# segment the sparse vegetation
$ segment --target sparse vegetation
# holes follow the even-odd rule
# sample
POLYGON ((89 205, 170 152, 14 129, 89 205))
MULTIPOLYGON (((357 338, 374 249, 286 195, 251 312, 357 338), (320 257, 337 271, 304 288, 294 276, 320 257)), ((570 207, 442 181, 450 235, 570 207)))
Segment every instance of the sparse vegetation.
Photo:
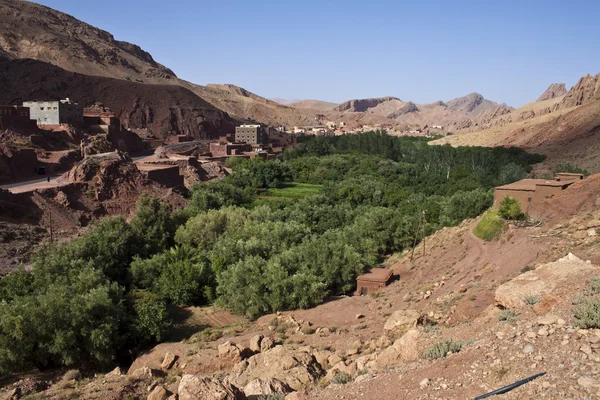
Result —
POLYGON ((556 165, 553 171, 554 174, 562 172, 569 173, 578 173, 582 174, 586 177, 590 175, 589 171, 585 169, 582 169, 568 162, 567 162, 556 165))
POLYGON ((286 395, 280 394, 272 394, 268 395, 262 395, 257 398, 257 400, 284 400, 285 396, 286 395))
POLYGON ((532 306, 538 303, 539 302, 541 297, 538 295, 529 295, 524 298, 525 303, 532 306))
POLYGON ((511 323, 515 323, 517 318, 516 313, 513 309, 503 309, 498 315, 498 320, 502 322, 511 323))
POLYGON ((435 359, 442 358, 446 357, 449 353, 457 353, 464 347, 462 342, 451 340, 445 340, 439 341, 430 346, 427 350, 423 353, 422 358, 429 359, 435 359))
POLYGON ((588 285, 586 288, 585 292, 577 296, 573 302, 576 306, 573 310, 575 321, 575 325, 583 329, 591 329, 600 328, 600 299, 597 295, 600 291, 600 277, 595 277, 587 280, 588 285))
POLYGON ((584 300, 574 309, 575 325, 583 329, 591 329, 600 328, 600 298, 591 297, 593 298, 587 298, 584 300))
POLYGON ((332 378, 331 383, 336 384, 346 384, 351 382, 352 380, 352 376, 344 372, 339 372, 332 378))
POLYGON ((534 266, 533 266, 528 265, 524 267, 520 270, 521 275, 522 274, 536 269, 535 268, 534 266))
POLYGON ((503 229, 505 225, 504 220, 500 217, 498 213, 493 211, 488 211, 483 217, 473 230, 473 234, 479 238, 486 241, 490 241, 496 238, 500 233, 503 229))

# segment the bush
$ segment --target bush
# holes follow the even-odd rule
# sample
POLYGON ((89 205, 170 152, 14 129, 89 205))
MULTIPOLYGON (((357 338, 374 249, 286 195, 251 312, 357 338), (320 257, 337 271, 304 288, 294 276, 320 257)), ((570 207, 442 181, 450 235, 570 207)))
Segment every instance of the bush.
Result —
POLYGON ((4 373, 34 367, 42 368, 62 365, 69 366, 81 363, 99 367, 106 366, 115 360, 116 351, 120 345, 119 328, 123 313, 121 302, 121 292, 115 283, 109 283, 100 271, 88 267, 71 276, 69 284, 58 282, 51 284, 39 293, 17 297, 13 301, 0 303, 0 371, 4 373))
POLYGON ((529 305, 533 305, 537 304, 540 300, 540 296, 538 295, 529 295, 531 296, 526 296, 524 299, 525 303, 529 305))
POLYGON ((582 169, 570 163, 566 162, 567 163, 563 163, 556 165, 553 171, 554 174, 561 173, 561 172, 568 173, 577 173, 582 174, 585 176, 589 176, 590 172, 586 169, 582 169))
POLYGON ((584 300, 574 309, 575 325, 583 329, 591 329, 600 328, 600 298, 588 298, 584 300))
POLYGON ((351 382, 352 380, 352 376, 344 372, 339 372, 332 378, 331 383, 334 384, 346 384, 351 382))
POLYGON ((512 309, 505 309, 500 312, 498 316, 498 320, 503 322, 512 323, 516 322, 516 314, 514 310, 512 309))
POLYGON ((136 213, 130 224, 132 230, 139 240, 140 248, 138 248, 138 253, 145 257, 161 252, 169 248, 172 244, 175 227, 170 215, 171 210, 169 205, 162 203, 159 199, 151 197, 144 193, 138 200, 136 206, 136 213))
POLYGON ((505 225, 505 223, 502 218, 499 217, 498 213, 492 211, 488 211, 473 230, 473 234, 479 238, 488 241, 495 239, 502 231, 505 225))
POLYGON ((451 339, 436 342, 431 346, 423 353, 422 358, 429 359, 435 359, 442 358, 446 357, 449 353, 457 353, 461 350, 463 346, 462 342, 454 341, 451 339))
POLYGON ((507 196, 500 202, 499 215, 503 218, 509 220, 518 220, 523 219, 524 215, 522 211, 520 202, 517 200, 508 196, 507 196))
POLYGON ((129 294, 127 301, 128 307, 128 333, 130 342, 134 346, 143 346, 160 342, 165 339, 169 332, 172 325, 172 322, 168 314, 167 306, 164 300, 155 294, 145 291, 140 291, 136 290, 129 294))

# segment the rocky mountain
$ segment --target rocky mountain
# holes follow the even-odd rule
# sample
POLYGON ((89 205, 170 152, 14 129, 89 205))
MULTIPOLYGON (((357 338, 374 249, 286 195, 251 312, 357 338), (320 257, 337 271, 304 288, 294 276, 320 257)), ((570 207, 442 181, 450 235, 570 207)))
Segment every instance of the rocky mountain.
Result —
POLYGON ((155 61, 150 54, 133 44, 117 40, 109 33, 87 24, 61 12, 28 1, 0 0, 0 53, 10 59, 34 59, 55 65, 65 70, 84 74, 122 79, 141 82, 162 83, 176 78, 174 72, 155 61))
POLYGON ((475 93, 470 93, 468 95, 445 102, 448 109, 454 111, 467 114, 476 115, 481 112, 498 106, 499 104, 485 99, 481 94, 475 93))
POLYGON ((585 104, 592 101, 600 100, 600 72, 596 76, 589 75, 589 74, 579 79, 578 83, 569 90, 565 95, 560 105, 561 108, 573 107, 585 104))
POLYGON ((290 107, 300 109, 311 109, 321 111, 330 111, 334 109, 338 104, 329 102, 317 100, 300 100, 302 101, 291 102, 287 104, 290 107))
POLYGON ((396 103, 405 104, 401 100, 395 97, 388 96, 388 97, 375 98, 363 99, 355 99, 347 101, 338 105, 339 106, 334 107, 334 111, 345 112, 365 112, 382 104, 389 103, 389 102, 396 103))
POLYGON ((118 115, 125 127, 133 129, 147 129, 159 136, 177 132, 184 132, 197 139, 217 137, 224 131, 231 131, 234 127, 234 120, 224 112, 216 108, 189 90, 178 85, 157 84, 151 85, 111 78, 86 75, 70 72, 48 63, 30 59, 21 59, 13 60, 0 56, 0 80, 2 88, 0 92, 0 104, 19 104, 25 100, 44 100, 70 97, 85 105, 89 105, 100 102, 107 106, 118 115))
MULTIPOLYGON (((439 144, 495 146, 518 146, 547 156, 546 162, 536 166, 537 171, 546 173, 559 163, 568 162, 595 172, 600 171, 600 161, 597 156, 600 146, 600 73, 595 76, 586 75, 564 95, 530 103, 518 109, 506 110, 492 109, 480 114, 477 118, 466 121, 457 134, 433 143, 439 144)), ((560 87, 552 85, 546 93, 554 86, 556 93, 560 93, 560 87)))
POLYGON ((567 91, 564 83, 552 83, 548 88, 538 99, 537 101, 543 101, 553 99, 562 96, 567 93, 567 91))

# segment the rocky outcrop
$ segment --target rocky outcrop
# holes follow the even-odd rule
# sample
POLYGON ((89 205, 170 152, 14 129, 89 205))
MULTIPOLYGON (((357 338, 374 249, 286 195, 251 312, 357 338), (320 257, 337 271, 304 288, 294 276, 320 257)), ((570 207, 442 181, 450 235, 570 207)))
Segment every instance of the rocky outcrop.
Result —
POLYGON ((324 371, 313 355, 303 351, 295 351, 281 346, 277 346, 272 349, 265 351, 239 363, 233 369, 231 375, 231 382, 240 387, 244 387, 257 377, 266 378, 277 379, 285 383, 295 390, 298 390, 307 385, 314 384, 324 373, 324 371))
POLYGON ((388 347, 379 354, 376 359, 376 365, 378 369, 383 369, 389 366, 404 362, 409 362, 419 360, 420 354, 418 341, 420 338, 420 332, 415 329, 411 329, 400 338, 395 341, 392 346, 388 347))
POLYGON ((393 119, 400 117, 402 115, 419 111, 419 109, 415 103, 409 101, 396 111, 388 115, 387 117, 393 119))
POLYGON ((553 99, 562 96, 567 93, 566 86, 565 88, 565 83, 552 83, 548 88, 538 99, 537 102, 553 99))
POLYGON ((560 104, 560 108, 567 108, 586 104, 595 100, 600 100, 600 73, 595 76, 587 75, 581 78, 576 85, 571 88, 566 94, 560 104))
POLYGON ((542 265, 531 271, 526 272, 506 283, 498 287, 495 293, 495 300, 497 304, 505 308, 514 308, 526 306, 524 299, 528 296, 542 296, 550 294, 559 286, 566 281, 572 279, 576 276, 598 271, 597 267, 583 261, 574 255, 570 253, 568 255, 554 262, 542 265))
POLYGON ((178 392, 179 400, 196 400, 200 399, 207 400, 246 400, 247 398, 242 391, 225 380, 221 381, 215 378, 197 376, 187 374, 182 377, 178 387, 178 392))
POLYGON ((289 393, 293 392, 293 389, 283 382, 277 379, 262 379, 256 379, 250 382, 244 387, 243 391, 249 400, 256 400, 264 396, 285 395, 289 393))
POLYGON ((488 109, 498 106, 498 104, 494 102, 485 99, 481 94, 477 93, 471 93, 465 96, 451 100, 446 103, 447 108, 451 110, 463 113, 476 115, 477 114, 488 109))
POLYGON ((382 103, 392 100, 401 100, 395 97, 388 96, 388 97, 375 98, 363 99, 356 99, 350 100, 340 104, 333 109, 334 111, 345 112, 364 112, 371 108, 373 108, 382 103))
POLYGON ((388 336, 392 336, 399 337, 405 334, 409 330, 416 327, 420 318, 420 313, 414 310, 397 310, 389 317, 384 326, 384 331, 388 336))

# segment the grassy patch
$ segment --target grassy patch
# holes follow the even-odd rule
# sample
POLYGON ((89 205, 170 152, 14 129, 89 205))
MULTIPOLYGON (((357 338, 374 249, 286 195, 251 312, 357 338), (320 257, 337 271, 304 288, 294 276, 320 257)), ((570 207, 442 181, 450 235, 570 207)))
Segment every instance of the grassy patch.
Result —
POLYGON ((524 299, 525 303, 526 303, 529 305, 533 305, 537 304, 540 300, 541 297, 538 295, 529 295, 531 296, 526 296, 524 299))
POLYGON ((498 320, 504 322, 511 323, 511 324, 516 322, 516 314, 514 310, 512 309, 506 309, 501 311, 498 315, 498 320))
POLYGON ((435 343, 431 346, 423 353, 422 357, 426 359, 435 359, 442 358, 446 357, 449 353, 457 353, 461 350, 463 346, 462 342, 455 341, 451 339, 440 341, 435 343))
POLYGON ((268 198, 273 197, 277 198, 294 199, 301 199, 315 195, 319 193, 322 189, 322 185, 299 183, 292 182, 281 185, 281 187, 277 188, 268 189, 263 192, 260 197, 263 198, 268 198))
POLYGON ((488 211, 477 225, 473 230, 473 234, 479 238, 484 239, 482 240, 490 241, 496 238, 504 228, 505 224, 504 220, 500 217, 498 213, 494 211, 488 211))
POLYGON ((344 372, 340 372, 334 376, 331 382, 331 383, 336 384, 346 384, 352 381, 352 376, 344 372))

